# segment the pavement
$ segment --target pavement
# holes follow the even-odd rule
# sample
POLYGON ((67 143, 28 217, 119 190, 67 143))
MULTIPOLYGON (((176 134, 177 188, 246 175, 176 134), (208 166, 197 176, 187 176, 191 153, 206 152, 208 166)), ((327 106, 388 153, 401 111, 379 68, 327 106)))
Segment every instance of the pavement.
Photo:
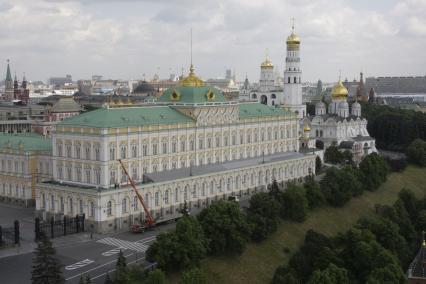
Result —
MULTIPOLYGON (((115 269, 116 262, 119 251, 121 250, 126 258, 128 264, 139 263, 149 265, 145 260, 145 253, 149 246, 155 241, 156 235, 161 232, 169 230, 175 227, 175 222, 158 226, 153 230, 138 234, 127 232, 112 234, 91 234, 86 232, 59 237, 51 239, 53 245, 56 249, 56 256, 63 265, 63 271, 66 282, 71 284, 78 283, 81 275, 90 275, 93 283, 104 283, 104 279, 107 272, 112 273, 115 269)), ((34 256, 33 252, 37 245, 34 239, 34 222, 33 209, 18 207, 12 205, 0 204, 0 225, 3 227, 12 227, 14 220, 19 220, 21 225, 20 230, 21 242, 20 246, 0 249, 0 271, 1 279, 0 283, 13 284, 22 284, 31 283, 31 278, 32 260, 34 256)))
MULTIPOLYGON (((155 240, 158 233, 174 228, 175 223, 158 226, 156 229, 139 234, 134 234, 129 232, 105 235, 96 234, 91 236, 89 233, 83 233, 62 237, 56 238, 52 240, 56 249, 56 256, 63 265, 63 273, 67 284, 78 284, 81 275, 90 275, 93 283, 104 283, 105 276, 107 272, 111 275, 114 270, 119 251, 121 250, 126 258, 128 264, 137 263, 149 265, 145 260, 145 253, 148 248, 155 240)), ((31 273, 33 252, 25 252, 0 258, 0 275, 2 275, 2 279, 7 279, 7 284, 22 284, 31 283, 31 273)))

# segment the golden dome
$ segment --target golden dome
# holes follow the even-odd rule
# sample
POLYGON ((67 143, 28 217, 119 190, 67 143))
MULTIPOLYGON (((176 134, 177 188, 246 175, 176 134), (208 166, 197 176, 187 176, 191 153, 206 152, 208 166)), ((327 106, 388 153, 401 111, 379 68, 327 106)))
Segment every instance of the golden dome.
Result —
POLYGON ((204 81, 197 77, 194 72, 195 69, 191 63, 190 71, 189 75, 182 80, 180 84, 181 86, 188 87, 201 87, 205 85, 204 81))
POLYGON ((311 129, 309 125, 307 124, 305 124, 304 127, 304 132, 308 132, 312 130, 311 129))
POLYGON ((286 41, 287 45, 299 45, 301 41, 299 36, 297 35, 293 32, 292 32, 290 36, 288 36, 286 41))
POLYGON ((274 66, 272 62, 270 61, 268 57, 261 63, 261 68, 273 68, 274 66))
POLYGON ((337 84, 333 87, 332 92, 332 98, 342 98, 346 99, 348 96, 348 91, 344 85, 343 84, 341 80, 339 80, 337 84))

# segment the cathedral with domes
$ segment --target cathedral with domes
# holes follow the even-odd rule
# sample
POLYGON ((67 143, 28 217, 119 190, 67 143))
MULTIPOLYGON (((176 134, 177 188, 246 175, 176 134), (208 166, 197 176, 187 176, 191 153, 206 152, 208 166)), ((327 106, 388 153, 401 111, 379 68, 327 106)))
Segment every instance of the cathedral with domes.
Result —
MULTIPOLYGON (((334 143, 343 150, 348 150, 352 152, 355 161, 360 161, 362 157, 373 152, 377 152, 375 145, 375 139, 369 136, 367 129, 367 120, 361 116, 361 105, 356 101, 349 108, 348 99, 348 91, 339 78, 338 83, 332 88, 332 99, 328 106, 328 112, 326 105, 323 101, 318 102, 315 107, 315 115, 307 116, 301 120, 301 125, 303 126, 304 136, 312 140, 318 140, 323 142, 325 149, 334 143)), ((304 145, 302 141, 302 147, 309 147, 312 145, 304 145)))

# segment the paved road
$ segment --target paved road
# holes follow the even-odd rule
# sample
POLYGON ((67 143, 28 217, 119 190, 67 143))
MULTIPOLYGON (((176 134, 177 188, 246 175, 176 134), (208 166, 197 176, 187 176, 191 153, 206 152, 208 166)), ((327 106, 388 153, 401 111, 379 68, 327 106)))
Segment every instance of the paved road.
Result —
MULTIPOLYGON (((71 284, 78 283, 81 275, 89 274, 94 283, 104 283, 105 273, 114 271, 117 257, 121 249, 128 263, 145 263, 145 252, 151 243, 154 242, 157 234, 162 231, 168 230, 174 227, 174 222, 166 225, 158 226, 155 230, 146 232, 142 234, 132 234, 127 232, 114 235, 105 235, 100 237, 97 234, 97 239, 90 240, 88 235, 88 240, 77 242, 74 241, 67 245, 60 241, 61 237, 53 241, 58 242, 62 245, 56 248, 57 252, 57 256, 64 266, 63 271, 66 282, 71 284)), ((16 255, 0 258, 0 274, 2 279, 7 279, 7 284, 23 284, 30 283, 33 253, 25 253, 27 254, 16 255)))

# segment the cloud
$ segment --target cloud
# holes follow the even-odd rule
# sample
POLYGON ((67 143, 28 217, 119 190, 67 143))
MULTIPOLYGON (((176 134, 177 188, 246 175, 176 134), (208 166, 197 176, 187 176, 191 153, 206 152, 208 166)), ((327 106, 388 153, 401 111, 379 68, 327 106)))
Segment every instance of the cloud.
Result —
POLYGON ((350 79, 363 69, 367 75, 400 75, 423 72, 420 66, 425 66, 426 60, 422 54, 425 42, 426 28, 426 0, 401 0, 389 11, 385 9, 365 10, 352 6, 349 0, 264 0, 208 0, 202 1, 190 0, 168 1, 140 0, 18 0, 1 4, 0 0, 0 19, 2 23, 0 53, 11 59, 13 68, 26 72, 31 79, 45 79, 51 76, 71 73, 76 78, 86 78, 95 73, 117 78, 141 78, 144 72, 149 77, 158 71, 164 78, 170 73, 180 73, 183 66, 186 70, 189 60, 189 29, 193 29, 194 58, 198 73, 205 77, 217 77, 223 75, 225 67, 236 69, 240 78, 248 74, 251 81, 258 80, 259 65, 264 57, 264 49, 269 48, 270 57, 278 68, 283 71, 285 51, 284 40, 290 32, 291 17, 296 18, 296 31, 302 38, 302 64, 305 80, 334 80, 340 68, 350 79), (401 50, 409 50, 405 57, 401 57, 401 50))

